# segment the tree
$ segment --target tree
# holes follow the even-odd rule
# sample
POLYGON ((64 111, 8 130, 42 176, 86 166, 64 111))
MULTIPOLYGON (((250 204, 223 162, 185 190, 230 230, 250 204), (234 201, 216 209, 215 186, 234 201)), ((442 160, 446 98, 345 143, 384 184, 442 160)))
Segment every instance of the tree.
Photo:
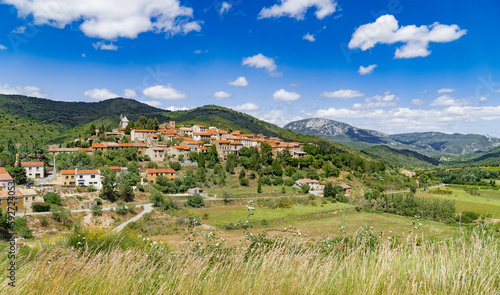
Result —
POLYGON ((333 190, 335 195, 335 199, 339 200, 339 199, 343 197, 344 193, 344 189, 340 186, 339 185, 335 185, 333 188, 333 190))
POLYGON ((91 207, 91 211, 94 215, 99 216, 103 215, 102 214, 102 207, 96 204, 91 207))
POLYGON ((240 178, 239 181, 240 185, 243 186, 248 186, 249 184, 249 180, 245 178, 240 178))
POLYGON ((120 191, 119 193, 121 198, 126 201, 129 202, 133 201, 133 200, 135 196, 133 189, 130 183, 128 182, 124 182, 120 187, 120 191))
POLYGON ((165 199, 163 194, 157 191, 153 193, 152 193, 150 197, 150 202, 154 204, 155 206, 159 207, 164 205, 165 201, 165 199))
POLYGON ((26 170, 22 167, 21 166, 20 161, 17 166, 10 169, 9 173, 13 179, 14 183, 17 184, 25 184, 28 180, 26 173, 26 170))
POLYGON ((201 152, 200 151, 198 158, 198 168, 205 168, 205 155, 201 152))
POLYGON ((102 188, 100 193, 100 197, 103 199, 107 199, 112 202, 116 201, 116 196, 114 191, 114 187, 116 180, 116 173, 110 169, 108 168, 104 168, 101 170, 102 180, 102 188))
POLYGON ((257 192, 257 193, 261 194, 259 193, 262 193, 262 188, 261 183, 258 183, 257 192))
POLYGON ((68 209, 64 209, 63 207, 56 205, 52 205, 50 210, 52 213, 54 220, 62 222, 64 224, 71 216, 71 211, 68 209))
POLYGON ((243 169, 242 169, 239 174, 239 179, 245 178, 246 174, 246 171, 243 169))
POLYGON ((272 161, 273 156, 272 151, 272 146, 265 142, 262 142, 260 146, 261 150, 261 157, 262 157, 266 164, 270 164, 272 161))
POLYGON ((283 174, 283 170, 278 160, 276 159, 275 158, 272 162, 272 166, 273 172, 274 175, 279 176, 281 177, 283 174))
POLYGON ((324 197, 330 197, 335 198, 335 193, 334 188, 331 182, 327 182, 325 185, 323 192, 324 197))
POLYGON ((202 196, 198 194, 196 194, 188 196, 187 205, 188 205, 195 208, 199 208, 203 206, 205 206, 204 201, 202 196))
POLYGON ((301 187, 301 193, 306 194, 309 192, 310 188, 308 184, 302 184, 301 187))
POLYGON ((62 205, 62 200, 59 194, 54 192, 47 192, 43 197, 45 202, 50 204, 57 205, 62 205))
POLYGON ((196 177, 197 181, 201 183, 205 182, 206 178, 206 170, 203 168, 198 168, 196 171, 196 177))

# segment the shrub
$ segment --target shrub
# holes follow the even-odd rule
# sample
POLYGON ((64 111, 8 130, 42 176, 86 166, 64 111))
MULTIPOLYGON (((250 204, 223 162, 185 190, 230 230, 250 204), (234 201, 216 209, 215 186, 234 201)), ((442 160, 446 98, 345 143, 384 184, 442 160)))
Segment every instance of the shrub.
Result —
POLYGON ((33 212, 49 212, 51 207, 51 204, 43 202, 35 202, 32 204, 32 208, 33 212))
POLYGON ((44 227, 48 225, 48 221, 46 216, 42 216, 40 219, 40 225, 44 227))
POLYGON ((253 171, 252 171, 249 176, 249 180, 250 178, 252 180, 256 178, 256 173, 253 171))
POLYGON ((156 206, 161 206, 165 203, 165 199, 163 194, 157 191, 153 193, 152 193, 150 197, 150 202, 154 204, 156 206))
POLYGON ((52 205, 50 210, 54 219, 54 220, 62 222, 64 224, 71 216, 71 211, 60 206, 56 205, 52 205))
POLYGON ((146 191, 145 190, 143 185, 141 184, 136 184, 137 189, 142 192, 146 191))
POLYGON ((128 212, 133 213, 135 213, 135 210, 136 206, 132 204, 128 204, 126 205, 128 212))
POLYGON ((240 178, 239 181, 240 185, 243 186, 248 186, 249 184, 249 180, 245 178, 240 178))
POLYGON ((309 189, 310 189, 308 184, 302 184, 301 187, 301 193, 305 194, 309 193, 309 189))
POLYGON ((128 208, 127 210, 125 202, 121 201, 118 201, 117 204, 116 208, 116 212, 121 215, 124 215, 128 213, 128 208))
POLYGON ((203 219, 208 219, 209 217, 209 216, 208 212, 204 212, 202 216, 203 219))
POLYGON ((57 205, 62 205, 62 201, 60 195, 54 192, 47 192, 43 197, 45 202, 50 204, 57 205))
POLYGON ((77 200, 81 202, 83 200, 81 196, 77 195, 78 196, 75 196, 77 200))
POLYGON ((24 238, 26 239, 30 239, 34 237, 33 234, 33 230, 28 227, 22 227, 19 231, 20 235, 24 238))
POLYGON ((94 185, 90 185, 87 187, 87 191, 89 192, 93 192, 97 191, 97 189, 94 185))
POLYGON ((103 202, 102 199, 98 198, 95 198, 94 201, 95 201, 97 205, 102 206, 103 202))
POLYGON ((164 209, 167 210, 175 210, 179 209, 179 205, 170 197, 169 199, 165 201, 164 205, 164 209))
POLYGON ((91 211, 94 215, 99 216, 103 215, 102 214, 102 207, 100 207, 100 206, 96 204, 91 207, 91 211))
POLYGON ((172 169, 177 170, 175 171, 181 170, 181 166, 180 162, 170 162, 169 165, 172 169))
POLYGON ((195 208, 199 208, 203 206, 205 206, 204 201, 202 196, 198 194, 196 194, 188 196, 187 205, 195 208))

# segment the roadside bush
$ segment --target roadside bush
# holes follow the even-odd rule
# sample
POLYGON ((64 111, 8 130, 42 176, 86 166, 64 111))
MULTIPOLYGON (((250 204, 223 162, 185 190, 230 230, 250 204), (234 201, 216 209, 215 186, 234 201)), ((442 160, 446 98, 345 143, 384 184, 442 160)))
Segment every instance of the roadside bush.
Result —
POLYGON ((117 204, 116 208, 116 212, 121 215, 124 215, 128 213, 128 208, 127 210, 125 202, 121 201, 118 201, 117 204))
POLYGON ((145 190, 143 185, 141 184, 136 184, 137 189, 141 192, 144 192, 145 190))
POLYGON ((199 208, 203 206, 205 206, 204 201, 202 196, 198 194, 196 194, 188 196, 187 205, 195 208, 199 208))
POLYGON ((57 205, 62 205, 62 200, 59 194, 58 194, 54 192, 47 192, 43 197, 45 202, 50 204, 57 205))
POLYGON ((52 205, 50 210, 54 219, 55 220, 60 222, 64 224, 67 220, 68 221, 71 216, 71 211, 60 206, 56 205, 52 205))
POLYGON ((35 202, 32 204, 32 208, 33 212, 49 212, 51 207, 51 204, 44 202, 35 202))
POLYGON ((103 202, 102 199, 98 198, 95 198, 94 201, 95 201, 97 205, 102 206, 103 202))
POLYGON ((87 188, 88 193, 89 192, 93 192, 97 191, 97 188, 95 186, 91 185, 90 184, 87 188))
POLYGON ((170 197, 164 203, 164 209, 167 210, 177 210, 179 209, 179 205, 170 197))
POLYGON ((91 211, 94 215, 99 216, 103 215, 102 214, 102 207, 100 207, 100 206, 96 204, 91 207, 91 211))

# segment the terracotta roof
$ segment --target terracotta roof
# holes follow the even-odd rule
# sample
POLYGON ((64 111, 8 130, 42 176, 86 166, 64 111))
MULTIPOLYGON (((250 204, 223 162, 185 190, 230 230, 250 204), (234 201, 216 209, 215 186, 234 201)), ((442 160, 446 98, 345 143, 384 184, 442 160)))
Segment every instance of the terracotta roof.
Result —
POLYGON ((0 167, 0 174, 7 173, 8 173, 6 169, 4 167, 0 167))
POLYGON ((192 127, 197 126, 201 128, 207 128, 205 126, 201 125, 195 125, 192 127))
POLYGON ((112 142, 105 142, 104 145, 108 147, 118 147, 119 145, 118 143, 112 142))
POLYGON ((102 144, 92 144, 92 148, 106 148, 106 145, 102 144))
POLYGON ((187 150, 191 150, 187 147, 183 146, 172 146, 172 148, 180 149, 187 150))
POLYGON ((202 136, 212 136, 208 133, 204 132, 194 132, 194 134, 202 136))
POLYGON ((0 173, 0 180, 3 181, 12 181, 13 179, 10 175, 10 174, 6 172, 4 173, 0 173))
POLYGON ((90 148, 78 148, 78 151, 83 151, 90 152, 93 150, 90 148))
POLYGON ((132 131, 137 132, 142 132, 153 133, 158 131, 155 130, 145 130, 137 129, 137 130, 135 129, 132 131))
POLYGON ((226 140, 217 140, 218 144, 219 143, 229 144, 230 142, 226 140))
POLYGON ((240 142, 232 142, 229 144, 234 145, 242 145, 242 143, 240 142))
POLYGON ((201 147, 198 149, 203 150, 207 150, 207 148, 205 147, 201 147))
POLYGON ((152 169, 147 169, 147 173, 149 174, 166 173, 175 173, 175 170, 173 169, 158 169, 150 168, 152 169))
MULTIPOLYGON (((0 191, 0 198, 8 198, 9 196, 9 191, 0 191)), ((14 191, 16 192, 15 197, 19 199, 19 198, 23 198, 23 194, 18 190, 14 191)))
POLYGON ((61 174, 64 175, 75 175, 76 173, 76 171, 74 170, 61 170, 61 174))
POLYGON ((99 174, 99 170, 95 169, 97 170, 77 170, 77 173, 78 175, 83 174, 99 174))
POLYGON ((187 141, 190 140, 194 140, 190 137, 182 137, 182 139, 187 141))
POLYGON ((44 166, 44 162, 21 162, 21 166, 23 167, 36 166, 41 167, 39 166, 44 166))

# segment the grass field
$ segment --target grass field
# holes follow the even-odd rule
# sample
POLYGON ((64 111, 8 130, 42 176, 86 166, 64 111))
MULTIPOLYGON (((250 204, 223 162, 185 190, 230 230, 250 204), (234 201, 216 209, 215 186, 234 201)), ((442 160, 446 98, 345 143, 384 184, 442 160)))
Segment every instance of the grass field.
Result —
POLYGON ((479 190, 480 196, 474 196, 467 193, 462 189, 454 187, 449 187, 445 188, 453 191, 452 195, 432 194, 433 193, 419 191, 416 196, 425 197, 432 197, 449 200, 455 201, 456 205, 457 213, 465 211, 474 211, 481 214, 491 214, 493 218, 500 218, 500 191, 496 190, 479 190))

